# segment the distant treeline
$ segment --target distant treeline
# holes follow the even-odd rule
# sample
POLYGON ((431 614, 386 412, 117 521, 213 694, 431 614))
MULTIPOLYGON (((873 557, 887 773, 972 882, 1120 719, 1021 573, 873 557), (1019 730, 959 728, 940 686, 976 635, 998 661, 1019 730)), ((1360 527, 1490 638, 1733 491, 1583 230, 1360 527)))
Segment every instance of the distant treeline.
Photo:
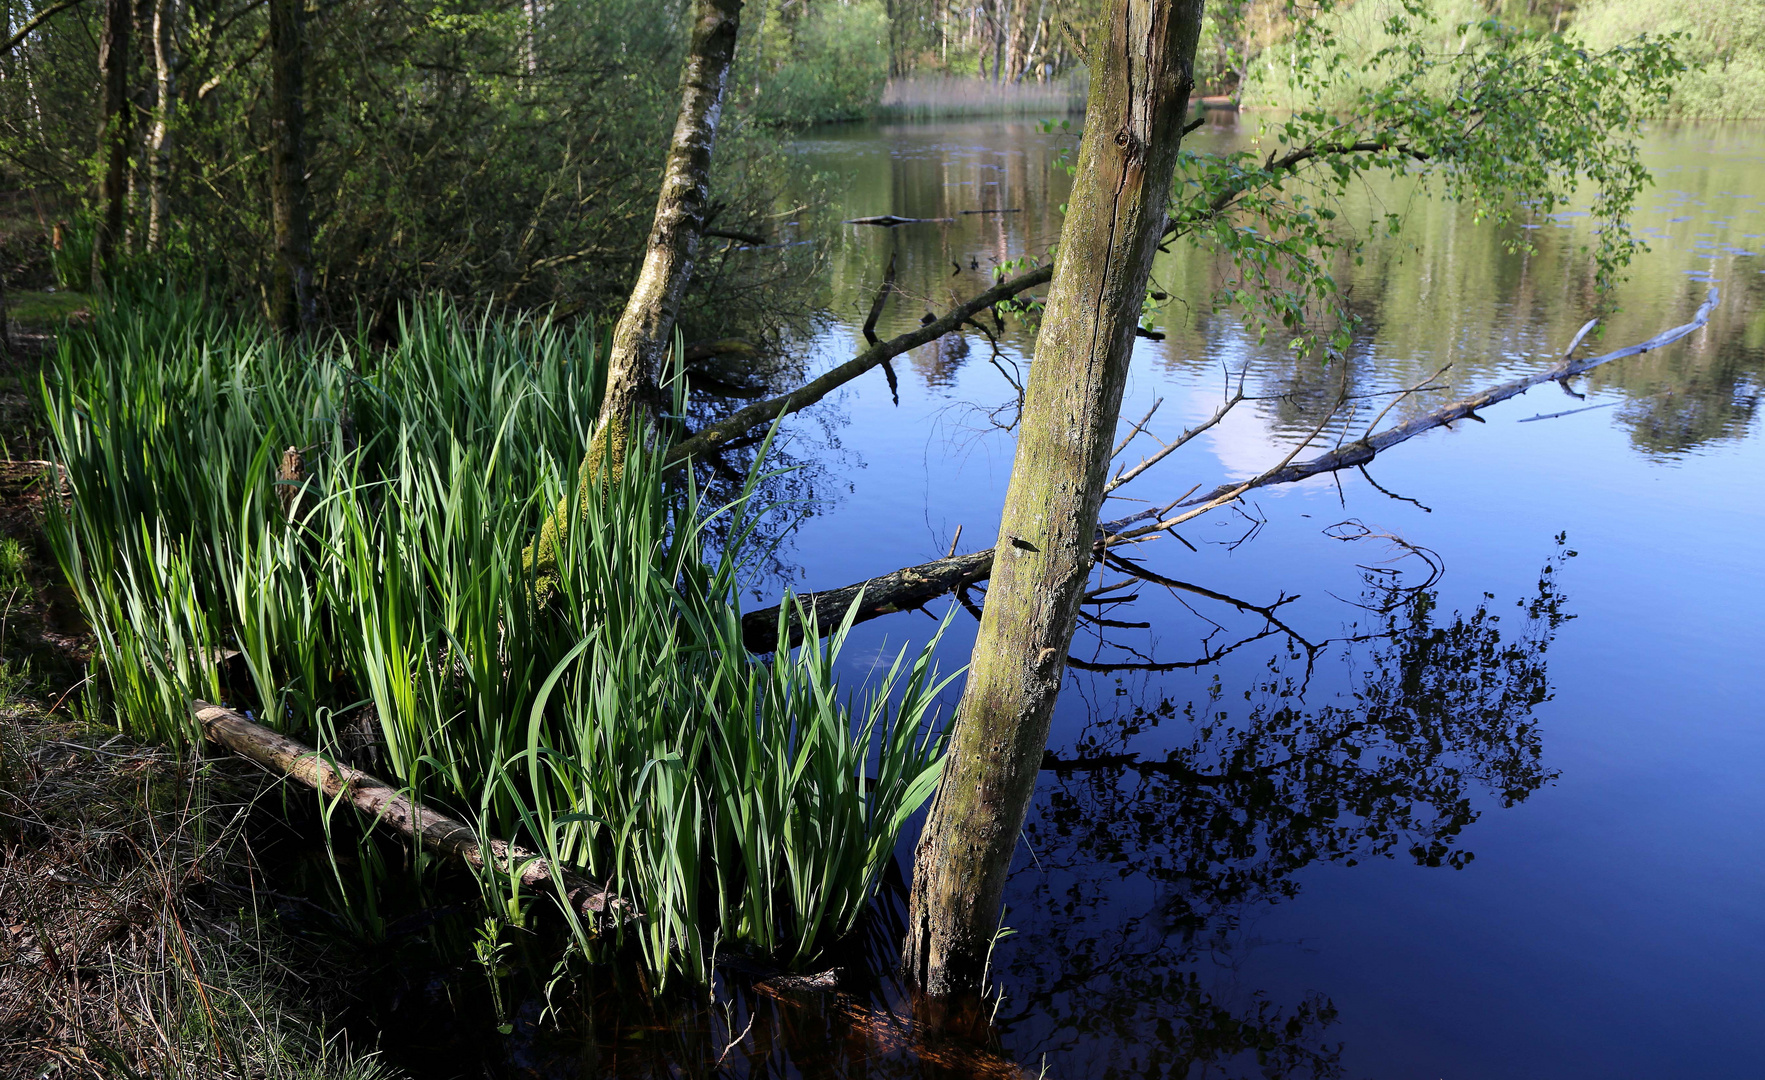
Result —
MULTIPOLYGON (((1106 0, 760 0, 749 17, 754 38, 752 94, 761 116, 809 121, 861 118, 875 114, 928 116, 988 112, 1056 111, 1068 102, 1081 109, 1086 83, 1083 59, 1100 32, 1106 0)), ((1680 56, 1694 66, 1674 92, 1668 111, 1693 118, 1765 118, 1765 0, 1420 0, 1441 19, 1443 48, 1463 36, 1458 27, 1491 19, 1535 32, 1568 34, 1602 50, 1642 36, 1681 35, 1680 56)), ((1197 94, 1232 98, 1250 106, 1279 107, 1283 102, 1278 69, 1296 18, 1315 19, 1313 9, 1290 0, 1208 0, 1197 72, 1197 94)), ((1401 0, 1357 0, 1330 16, 1349 40, 1365 39, 1369 54, 1384 43, 1381 26, 1401 0)))

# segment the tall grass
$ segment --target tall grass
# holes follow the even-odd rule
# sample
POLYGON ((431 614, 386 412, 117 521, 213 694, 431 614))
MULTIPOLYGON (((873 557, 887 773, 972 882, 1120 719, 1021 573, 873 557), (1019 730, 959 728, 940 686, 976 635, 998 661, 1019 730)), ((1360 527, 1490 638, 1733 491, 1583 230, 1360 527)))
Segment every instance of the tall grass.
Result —
POLYGON ((1088 94, 1088 75, 1082 70, 1050 82, 995 82, 987 79, 950 77, 909 77, 890 79, 885 87, 876 113, 882 119, 925 119, 972 116, 1027 115, 1041 116, 1083 114, 1088 94))
MULTIPOLYGON (((67 335, 43 387, 53 437, 74 495, 50 528, 52 545, 91 622, 121 722, 132 732, 190 741, 189 699, 222 693, 212 657, 236 649, 249 678, 249 702, 264 722, 336 748, 341 730, 371 715, 391 774, 410 791, 610 884, 643 913, 628 935, 662 985, 678 972, 703 981, 721 947, 802 966, 859 923, 906 819, 927 797, 941 762, 929 644, 910 661, 906 653, 862 695, 843 694, 833 675, 845 626, 821 643, 757 658, 742 646, 737 583, 756 512, 759 467, 730 506, 707 507, 692 478, 640 449, 612 485, 587 495, 573 489, 604 376, 594 334, 530 319, 466 318, 439 304, 418 309, 389 348, 359 339, 293 346, 216 314, 196 299, 165 296, 115 303, 88 332, 67 335), (565 531, 554 576, 541 588, 521 559, 547 507, 581 506, 582 524, 565 531)), ((536 899, 492 873, 482 883, 496 916, 524 920, 536 899)), ((588 945, 596 929, 571 923, 588 945)))

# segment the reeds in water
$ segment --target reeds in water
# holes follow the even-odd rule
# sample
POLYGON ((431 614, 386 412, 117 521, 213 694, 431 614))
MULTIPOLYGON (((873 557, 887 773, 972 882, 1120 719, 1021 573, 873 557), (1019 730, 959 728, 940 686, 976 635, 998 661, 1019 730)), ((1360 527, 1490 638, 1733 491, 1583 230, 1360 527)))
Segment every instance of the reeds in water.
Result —
MULTIPOLYGON (((52 432, 73 496, 51 524, 51 543, 96 632, 97 651, 123 727, 180 743, 190 741, 189 700, 223 693, 214 657, 236 649, 260 720, 338 750, 344 730, 373 725, 387 770, 412 793, 608 883, 643 913, 626 935, 659 978, 707 979, 719 948, 802 966, 859 923, 906 820, 929 794, 942 762, 929 643, 857 695, 842 691, 833 673, 847 627, 763 659, 743 647, 737 585, 753 524, 759 465, 732 504, 710 508, 686 471, 667 471, 657 454, 636 451, 615 481, 583 497, 575 467, 596 415, 604 374, 594 333, 524 318, 466 318, 440 303, 418 308, 389 348, 354 339, 291 344, 215 313, 195 298, 162 295, 114 302, 89 331, 66 335, 43 389, 52 432), (543 587, 522 558, 547 509, 563 503, 582 508, 543 587)), ((524 919, 538 900, 494 875, 481 883, 497 917, 524 919)), ((596 928, 571 924, 591 948, 596 928)))

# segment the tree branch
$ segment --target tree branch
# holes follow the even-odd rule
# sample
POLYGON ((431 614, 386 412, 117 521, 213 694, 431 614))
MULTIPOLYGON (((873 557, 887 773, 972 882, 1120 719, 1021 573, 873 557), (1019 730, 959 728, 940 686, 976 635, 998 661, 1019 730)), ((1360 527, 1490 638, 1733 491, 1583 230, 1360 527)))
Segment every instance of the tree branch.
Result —
POLYGON ((975 314, 1052 279, 1052 264, 1028 271, 999 284, 926 325, 877 344, 812 381, 788 393, 750 405, 674 444, 667 453, 670 466, 716 451, 741 434, 812 405, 836 389, 898 355, 954 331, 975 314))
MULTIPOLYGON (((1664 331, 1641 343, 1625 347, 1581 361, 1571 361, 1573 346, 1553 368, 1499 385, 1442 406, 1430 412, 1302 462, 1292 463, 1293 452, 1278 466, 1248 481, 1223 484, 1209 493, 1180 501, 1177 506, 1196 508, 1204 504, 1225 505, 1253 488, 1289 483, 1370 462, 1376 454, 1434 428, 1474 415, 1476 411, 1548 382, 1566 380, 1618 359, 1646 353, 1680 340, 1706 324, 1720 297, 1713 286, 1690 322, 1664 331)), ((904 568, 850 586, 800 595, 795 599, 819 614, 821 625, 834 625, 860 593, 866 600, 856 619, 860 622, 898 611, 915 609, 944 594, 989 577, 994 551, 987 549, 904 568)), ((778 607, 746 613, 742 621, 749 648, 768 652, 777 645, 778 607)), ((1109 538, 1129 539, 1122 531, 1139 521, 1160 517, 1173 507, 1160 507, 1099 525, 1100 546, 1109 538)), ((1174 519, 1132 531, 1131 537, 1143 537, 1170 527, 1174 519)), ((1197 514, 1193 508, 1179 517, 1184 520, 1197 514)), ((1588 330, 1584 326, 1576 345, 1588 330)))
POLYGON ((41 10, 21 27, 15 34, 0 45, 0 57, 4 57, 20 44, 34 31, 54 16, 67 9, 78 5, 84 0, 59 0, 61 1, 41 10))

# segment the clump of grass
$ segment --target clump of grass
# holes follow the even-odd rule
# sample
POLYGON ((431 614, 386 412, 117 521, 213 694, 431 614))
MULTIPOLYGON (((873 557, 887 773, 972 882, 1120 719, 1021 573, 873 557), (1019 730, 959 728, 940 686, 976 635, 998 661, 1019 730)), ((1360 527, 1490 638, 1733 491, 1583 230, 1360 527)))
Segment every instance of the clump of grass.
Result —
MULTIPOLYGON (((290 345, 182 297, 116 302, 87 333, 67 336, 44 386, 47 415, 73 497, 49 527, 51 543, 90 620, 115 706, 127 730, 183 744, 194 740, 188 702, 224 695, 215 656, 237 650, 259 719, 332 748, 369 718, 390 773, 411 792, 610 884, 643 913, 628 935, 662 986, 677 972, 706 981, 719 947, 802 966, 859 923, 906 820, 929 794, 941 762, 929 644, 911 661, 905 652, 862 697, 841 692, 833 674, 846 626, 823 642, 758 658, 743 647, 737 586, 756 514, 759 466, 732 505, 708 507, 689 473, 666 470, 659 455, 636 450, 614 484, 587 494, 573 488, 604 380, 594 333, 523 318, 468 320, 440 304, 418 309, 390 348, 348 339, 290 345), (561 503, 582 508, 542 589, 521 559, 547 510, 561 503)), ((493 916, 523 922, 537 899, 490 875, 482 883, 493 916)), ((572 922, 585 948, 598 949, 593 928, 572 922)))
POLYGON ((4 605, 5 600, 14 594, 27 588, 25 569, 27 558, 22 545, 15 539, 8 537, 0 537, 0 606, 4 605))
POLYGON ((1055 115, 1083 114, 1088 94, 1088 77, 1082 71, 1048 82, 999 82, 977 78, 922 76, 891 79, 885 87, 876 113, 883 119, 927 119, 968 116, 1055 115))

